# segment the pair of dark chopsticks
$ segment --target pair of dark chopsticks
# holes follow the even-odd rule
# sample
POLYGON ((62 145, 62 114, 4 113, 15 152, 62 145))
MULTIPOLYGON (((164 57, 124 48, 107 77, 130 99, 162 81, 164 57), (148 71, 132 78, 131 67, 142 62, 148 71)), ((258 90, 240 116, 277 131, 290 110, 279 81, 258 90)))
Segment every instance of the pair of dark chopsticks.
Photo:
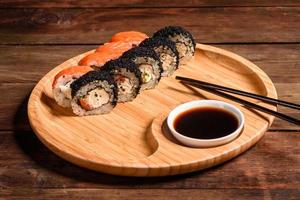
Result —
POLYGON ((236 94, 263 101, 263 102, 275 105, 279 105, 287 107, 294 109, 300 110, 300 105, 298 104, 293 103, 259 95, 239 90, 222 86, 197 80, 179 76, 176 76, 176 79, 181 81, 184 83, 198 88, 204 90, 222 97, 226 98, 244 105, 244 106, 258 110, 269 114, 275 116, 279 118, 295 124, 300 126, 300 120, 289 116, 284 114, 264 107, 237 97, 231 95, 226 93, 223 93, 226 92, 236 94))

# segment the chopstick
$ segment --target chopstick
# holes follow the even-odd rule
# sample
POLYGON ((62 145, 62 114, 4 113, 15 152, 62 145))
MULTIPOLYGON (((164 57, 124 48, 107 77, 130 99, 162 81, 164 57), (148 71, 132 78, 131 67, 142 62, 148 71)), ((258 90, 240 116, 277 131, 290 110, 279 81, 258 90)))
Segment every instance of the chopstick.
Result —
POLYGON ((247 92, 231 88, 223 86, 210 83, 202 81, 184 77, 178 76, 176 76, 175 79, 180 80, 184 82, 198 84, 196 85, 204 86, 208 88, 215 89, 222 91, 228 92, 239 95, 249 97, 251 98, 260 100, 267 103, 275 105, 279 105, 295 109, 300 110, 300 105, 294 103, 281 100, 268 97, 260 95, 247 92))
POLYGON ((300 120, 289 116, 284 114, 264 107, 256 104, 239 98, 223 92, 217 90, 204 85, 200 85, 196 83, 188 82, 183 81, 184 84, 187 84, 198 88, 209 92, 217 95, 231 100, 242 104, 246 106, 247 107, 255 109, 269 114, 277 117, 281 119, 297 125, 300 125, 300 120))

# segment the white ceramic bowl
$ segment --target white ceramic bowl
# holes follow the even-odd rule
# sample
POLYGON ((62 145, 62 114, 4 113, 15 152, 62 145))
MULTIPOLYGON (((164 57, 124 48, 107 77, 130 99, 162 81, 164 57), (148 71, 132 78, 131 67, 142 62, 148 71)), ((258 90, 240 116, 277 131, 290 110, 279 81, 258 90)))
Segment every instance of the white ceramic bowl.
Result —
POLYGON ((235 106, 231 104, 225 102, 214 100, 195 100, 197 101, 193 101, 182 104, 178 106, 170 112, 168 117, 167 120, 167 124, 169 128, 169 129, 175 138, 182 143, 188 146, 193 147, 212 147, 222 145, 227 143, 233 140, 239 135, 243 128, 244 124, 244 116, 242 112, 235 106), (238 128, 233 132, 223 137, 212 139, 197 139, 185 136, 177 132, 174 127, 174 121, 178 115, 188 110, 195 108, 199 108, 200 107, 210 107, 221 108, 231 113, 236 116, 239 122, 238 128))

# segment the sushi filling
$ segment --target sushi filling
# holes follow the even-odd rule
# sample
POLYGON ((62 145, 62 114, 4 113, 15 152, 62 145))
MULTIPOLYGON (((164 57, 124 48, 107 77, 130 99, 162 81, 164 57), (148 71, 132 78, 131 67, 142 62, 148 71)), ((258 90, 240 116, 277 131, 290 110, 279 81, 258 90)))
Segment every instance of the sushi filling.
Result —
POLYGON ((151 65, 149 64, 142 64, 138 66, 140 67, 139 68, 141 72, 142 83, 147 83, 155 78, 156 77, 151 76, 153 75, 153 70, 151 65))
POLYGON ((86 95, 79 99, 79 102, 82 108, 86 110, 92 110, 100 107, 103 105, 108 103, 110 98, 108 93, 103 89, 98 87, 88 92, 86 95))
POLYGON ((74 113, 79 116, 83 116, 109 113, 115 106, 117 101, 116 96, 117 89, 112 77, 109 72, 96 70, 95 71, 91 71, 85 74, 73 82, 70 87, 71 87, 72 97, 71 106, 74 113))
POLYGON ((127 95, 133 92, 134 88, 132 82, 131 84, 131 80, 127 77, 120 74, 116 74, 114 77, 118 87, 118 96, 127 95))

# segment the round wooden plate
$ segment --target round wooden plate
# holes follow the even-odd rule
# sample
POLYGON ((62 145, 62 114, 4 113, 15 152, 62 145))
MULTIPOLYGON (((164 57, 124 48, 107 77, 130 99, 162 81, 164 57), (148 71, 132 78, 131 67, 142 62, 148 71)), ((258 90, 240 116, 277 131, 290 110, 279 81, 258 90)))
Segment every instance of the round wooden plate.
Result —
MULTIPOLYGON (((56 73, 62 69, 77 64, 80 59, 91 51, 70 59, 55 68, 43 77, 33 90, 28 103, 28 114, 32 128, 38 137, 48 148, 61 157, 77 165, 102 172, 119 175, 134 176, 161 176, 186 173, 210 167, 219 164, 240 154, 256 143, 263 135, 272 122, 274 117, 249 109, 239 106, 245 116, 246 123, 243 131, 238 138, 228 144, 212 148, 192 148, 182 145, 171 137, 165 125, 165 120, 170 110, 181 103, 198 99, 217 99, 234 103, 229 100, 218 97, 214 95, 182 84, 173 78, 176 74, 239 89, 271 97, 277 98, 276 90, 272 82, 264 72, 251 62, 235 54, 212 46, 197 44, 195 56, 188 64, 179 68, 172 77, 163 78, 155 89, 144 91, 133 102, 119 103, 111 113, 104 115, 81 117, 75 116, 70 109, 62 108, 55 103, 52 96, 51 84, 56 73)), ((253 101, 276 111, 275 106, 265 104, 255 100, 253 101)))

